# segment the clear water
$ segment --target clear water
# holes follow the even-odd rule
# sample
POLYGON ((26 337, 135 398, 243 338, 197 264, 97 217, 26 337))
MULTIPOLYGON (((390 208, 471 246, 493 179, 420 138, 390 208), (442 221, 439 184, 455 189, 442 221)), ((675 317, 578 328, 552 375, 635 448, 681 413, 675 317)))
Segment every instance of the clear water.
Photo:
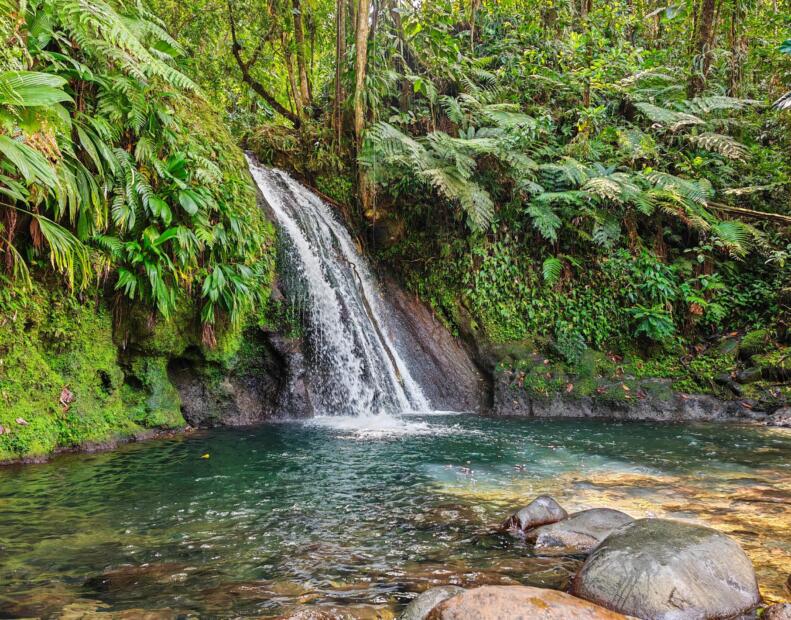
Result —
POLYGON ((501 420, 469 416, 435 415, 399 418, 335 418, 206 433, 127 446, 113 453, 63 456, 49 464, 0 469, 0 617, 80 617, 84 612, 130 610, 125 617, 175 617, 179 614, 206 617, 270 617, 304 606, 347 609, 360 618, 391 617, 416 593, 434 584, 524 583, 562 588, 579 563, 577 558, 537 558, 523 545, 491 532, 510 510, 540 493, 550 492, 571 510, 602 505, 622 508, 637 516, 668 516, 706 523, 736 536, 754 560, 763 593, 772 601, 788 596, 783 589, 791 561, 791 433, 779 430, 726 426, 671 426, 574 421, 501 420))

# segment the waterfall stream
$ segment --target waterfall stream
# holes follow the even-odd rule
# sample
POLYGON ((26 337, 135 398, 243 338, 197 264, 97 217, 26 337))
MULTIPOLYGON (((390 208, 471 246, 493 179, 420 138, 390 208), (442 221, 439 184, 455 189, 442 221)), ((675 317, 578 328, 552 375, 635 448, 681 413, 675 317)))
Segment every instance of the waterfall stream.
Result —
POLYGON ((364 416, 429 411, 431 407, 399 351, 398 331, 387 319, 388 313, 377 283, 365 260, 357 251, 348 231, 338 220, 332 208, 285 172, 267 168, 249 159, 252 176, 276 217, 285 247, 285 275, 290 295, 302 310, 308 346, 310 392, 316 415, 339 415, 364 416))

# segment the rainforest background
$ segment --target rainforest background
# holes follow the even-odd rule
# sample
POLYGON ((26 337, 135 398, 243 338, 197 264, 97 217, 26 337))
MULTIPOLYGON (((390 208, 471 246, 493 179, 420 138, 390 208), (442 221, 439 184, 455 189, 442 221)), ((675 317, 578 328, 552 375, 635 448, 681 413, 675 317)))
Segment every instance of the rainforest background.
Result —
POLYGON ((519 386, 542 394, 598 392, 603 377, 618 379, 610 397, 630 398, 629 379, 667 377, 676 390, 747 399, 750 408, 788 402, 791 280, 791 5, 781 0, 685 0, 675 3, 632 0, 413 2, 402 0, 0 0, 0 403, 0 458, 39 457, 56 449, 185 425, 167 367, 176 358, 200 364, 210 382, 249 363, 251 332, 297 332, 288 302, 272 292, 276 276, 276 233, 257 204, 241 148, 267 163, 289 169, 331 201, 376 263, 429 305, 438 319, 469 344, 487 371, 516 370, 519 386), (754 372, 751 381, 731 381, 743 372, 754 372))

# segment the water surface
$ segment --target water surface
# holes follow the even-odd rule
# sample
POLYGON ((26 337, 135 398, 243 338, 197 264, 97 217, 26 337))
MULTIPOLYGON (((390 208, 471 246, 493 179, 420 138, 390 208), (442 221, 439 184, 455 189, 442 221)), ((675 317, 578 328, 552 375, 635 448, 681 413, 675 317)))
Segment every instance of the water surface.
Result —
POLYGON ((522 544, 492 533, 493 527, 514 508, 541 493, 551 493, 570 510, 601 506, 619 507, 635 516, 669 516, 711 525, 736 537, 752 558, 766 599, 789 598, 783 587, 791 561, 791 433, 783 430, 727 426, 672 426, 585 421, 505 420, 468 416, 434 415, 396 420, 381 417, 370 424, 347 418, 270 425, 252 429, 218 431, 127 446, 113 453, 63 456, 48 464, 0 469, 0 617, 78 615, 86 611, 130 610, 127 617, 140 617, 143 609, 158 612, 152 616, 275 617, 303 605, 348 609, 358 617, 392 617, 419 591, 436 584, 520 583, 562 588, 579 565, 579 558, 534 558, 522 544))

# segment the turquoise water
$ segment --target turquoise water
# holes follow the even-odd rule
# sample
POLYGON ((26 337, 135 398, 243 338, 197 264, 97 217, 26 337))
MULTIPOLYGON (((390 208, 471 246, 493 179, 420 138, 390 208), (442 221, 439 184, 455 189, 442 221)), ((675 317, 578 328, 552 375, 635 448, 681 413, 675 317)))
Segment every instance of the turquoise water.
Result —
POLYGON ((579 564, 578 558, 536 558, 521 544, 493 533, 493 527, 518 505, 543 492, 550 492, 570 509, 603 506, 621 507, 636 516, 668 516, 706 523, 736 536, 753 558, 764 594, 775 600, 787 595, 782 588, 791 559, 791 432, 734 426, 672 426, 575 421, 500 420, 468 416, 437 415, 394 420, 339 419, 306 424, 282 423, 251 429, 219 431, 130 445, 112 453, 63 456, 48 464, 0 469, 0 617, 49 616, 86 611, 153 610, 167 618, 180 614, 214 617, 278 616, 298 606, 344 607, 359 617, 390 617, 416 593, 437 583, 525 583, 562 588, 579 564))

